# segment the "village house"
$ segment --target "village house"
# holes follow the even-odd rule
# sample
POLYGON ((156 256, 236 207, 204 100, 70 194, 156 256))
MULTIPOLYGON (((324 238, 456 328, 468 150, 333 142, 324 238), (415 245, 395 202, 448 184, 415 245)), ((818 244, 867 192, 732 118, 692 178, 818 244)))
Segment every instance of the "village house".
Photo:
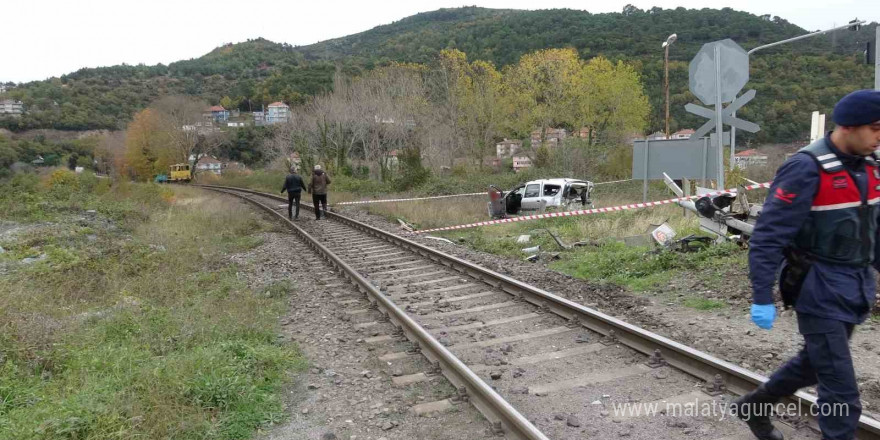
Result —
POLYGON ((253 122, 255 126, 261 126, 266 125, 266 116, 264 112, 260 111, 254 111, 252 114, 253 118, 253 122))
POLYGON ((667 139, 666 134, 660 131, 657 131, 647 136, 647 140, 663 140, 667 139))
POLYGON ((289 122, 291 114, 289 106, 281 102, 275 102, 268 105, 266 115, 266 123, 270 125, 289 122))
POLYGON ((522 148, 522 141, 518 140, 510 140, 505 138, 504 140, 496 144, 496 158, 504 158, 511 157, 517 154, 522 148))
POLYGON ((204 119, 209 122, 224 123, 228 121, 230 115, 229 111, 218 105, 215 105, 205 110, 203 114, 204 119))
POLYGON ((235 161, 230 161, 222 164, 222 169, 225 170, 240 172, 244 172, 248 171, 246 166, 243 163, 235 161))
POLYGON ((20 101, 16 101, 11 99, 8 99, 0 101, 0 115, 17 117, 21 116, 24 112, 23 103, 20 101))
POLYGON ((222 174, 222 162, 219 160, 209 155, 202 155, 196 164, 196 169, 201 172, 211 172, 218 175, 222 174))
POLYGON ((695 134, 695 130, 691 129, 684 129, 677 131, 671 135, 670 135, 669 139, 689 139, 691 135, 695 134))
POLYGON ((531 167, 533 165, 531 159, 526 156, 515 156, 512 158, 513 162, 512 167, 515 172, 519 172, 523 169, 531 167))
MULTIPOLYGON (((546 128, 545 140, 547 148, 551 149, 561 145, 562 143, 569 135, 568 131, 563 128, 546 128)), ((530 137, 532 150, 541 147, 541 129, 533 130, 530 137)))
POLYGON ((759 166, 766 165, 768 161, 768 156, 759 152, 754 149, 749 149, 736 154, 735 153, 734 160, 735 166, 744 169, 748 168, 750 166, 759 166))

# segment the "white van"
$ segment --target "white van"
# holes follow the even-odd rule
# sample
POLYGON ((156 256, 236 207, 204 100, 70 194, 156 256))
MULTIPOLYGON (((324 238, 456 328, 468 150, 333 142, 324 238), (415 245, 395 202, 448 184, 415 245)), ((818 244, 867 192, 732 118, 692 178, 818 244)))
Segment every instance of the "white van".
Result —
POLYGON ((520 185, 506 193, 502 193, 500 197, 490 195, 490 200, 498 200, 495 204, 491 201, 489 207, 490 217, 501 217, 529 212, 560 211, 593 208, 593 204, 590 198, 594 185, 591 181, 564 178, 533 180, 520 185))

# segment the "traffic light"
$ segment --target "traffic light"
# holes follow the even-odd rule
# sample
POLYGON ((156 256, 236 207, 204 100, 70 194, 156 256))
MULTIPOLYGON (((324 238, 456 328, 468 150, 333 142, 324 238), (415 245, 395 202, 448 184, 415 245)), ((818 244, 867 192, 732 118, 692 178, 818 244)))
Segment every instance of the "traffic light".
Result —
POLYGON ((868 41, 867 44, 865 55, 866 64, 871 65, 875 63, 876 57, 876 50, 875 43, 868 41))

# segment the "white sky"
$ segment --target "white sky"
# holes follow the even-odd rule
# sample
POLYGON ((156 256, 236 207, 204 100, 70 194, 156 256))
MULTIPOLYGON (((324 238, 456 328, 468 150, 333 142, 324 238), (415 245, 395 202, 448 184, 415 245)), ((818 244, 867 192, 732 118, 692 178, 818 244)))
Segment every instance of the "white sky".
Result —
MULTIPOLYGON (((0 81, 24 81, 39 80, 72 72, 80 68, 142 63, 151 65, 198 57, 227 42, 239 42, 251 38, 263 37, 276 42, 303 45, 360 32, 421 12, 466 5, 460 0, 388 0, 356 1, 324 0, 320 1, 284 0, 251 2, 226 0, 2 0, 0 14, 4 36, 0 45, 0 81)), ((676 0, 605 0, 588 2, 577 0, 465 0, 467 4, 490 8, 531 9, 567 8, 588 10, 592 13, 620 12, 628 2, 644 10, 652 7, 719 8, 728 7, 753 13, 777 15, 808 30, 824 29, 843 24, 856 17, 869 21, 880 21, 880 1, 874 0, 676 0)))

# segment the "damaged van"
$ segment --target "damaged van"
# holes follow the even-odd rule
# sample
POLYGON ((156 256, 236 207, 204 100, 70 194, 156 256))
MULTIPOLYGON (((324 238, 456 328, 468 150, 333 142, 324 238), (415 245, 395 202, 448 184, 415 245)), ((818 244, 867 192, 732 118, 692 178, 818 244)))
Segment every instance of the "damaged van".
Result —
POLYGON ((517 186, 506 193, 493 186, 489 189, 489 213, 491 217, 498 218, 525 213, 530 213, 552 211, 563 211, 593 208, 591 194, 595 186, 591 181, 563 178, 530 181, 517 186))

